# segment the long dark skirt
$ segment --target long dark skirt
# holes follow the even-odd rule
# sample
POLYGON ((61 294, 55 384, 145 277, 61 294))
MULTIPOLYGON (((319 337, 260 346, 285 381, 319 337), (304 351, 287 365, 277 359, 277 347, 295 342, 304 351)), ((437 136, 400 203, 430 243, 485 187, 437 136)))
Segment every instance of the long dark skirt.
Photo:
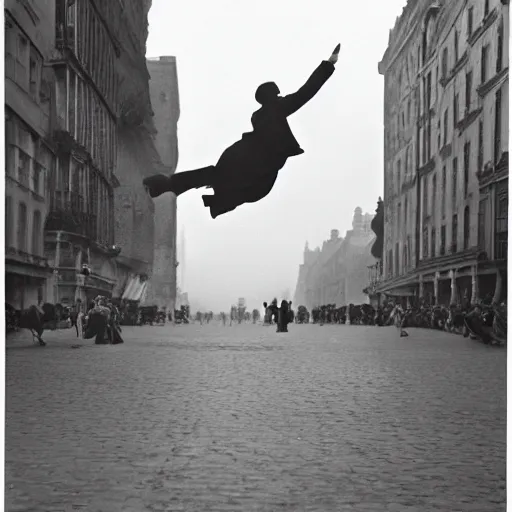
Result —
POLYGON ((124 343, 124 340, 121 335, 121 328, 117 325, 112 325, 110 329, 110 340, 112 344, 119 344, 124 343))
POLYGON ((103 314, 99 313, 91 313, 88 319, 86 331, 84 337, 86 339, 91 339, 96 335, 95 344, 106 344, 109 342, 105 340, 107 334, 107 318, 103 314))

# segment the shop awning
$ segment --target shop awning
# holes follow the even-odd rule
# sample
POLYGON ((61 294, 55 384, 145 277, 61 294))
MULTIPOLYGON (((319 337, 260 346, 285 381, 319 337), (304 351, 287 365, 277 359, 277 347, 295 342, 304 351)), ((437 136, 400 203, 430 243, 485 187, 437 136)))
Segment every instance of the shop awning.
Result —
POLYGON ((147 286, 148 281, 142 281, 139 276, 129 279, 122 296, 122 300, 135 301, 141 301, 145 294, 147 286))

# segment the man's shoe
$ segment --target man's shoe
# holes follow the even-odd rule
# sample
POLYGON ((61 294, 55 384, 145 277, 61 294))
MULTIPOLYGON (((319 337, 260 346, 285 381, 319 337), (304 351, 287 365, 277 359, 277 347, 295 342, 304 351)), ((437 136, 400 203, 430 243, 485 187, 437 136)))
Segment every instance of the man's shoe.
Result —
POLYGON ((143 184, 146 190, 151 198, 155 198, 169 191, 170 181, 168 177, 162 174, 158 174, 144 179, 143 184))

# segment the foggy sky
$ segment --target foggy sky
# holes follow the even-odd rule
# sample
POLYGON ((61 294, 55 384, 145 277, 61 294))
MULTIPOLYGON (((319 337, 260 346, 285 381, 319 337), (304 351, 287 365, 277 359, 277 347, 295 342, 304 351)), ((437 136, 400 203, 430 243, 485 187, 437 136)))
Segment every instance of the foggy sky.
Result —
POLYGON ((329 237, 330 229, 339 229, 342 237, 351 224, 354 209, 359 206, 366 212, 374 212, 383 187, 383 78, 378 74, 377 65, 387 46, 389 31, 407 1, 403 0, 369 0, 365 2, 325 0, 185 0, 180 1, 154 0, 149 16, 148 58, 171 54, 177 57, 181 110, 179 125, 179 172, 216 163, 222 151, 251 129, 250 116, 259 106, 254 99, 255 88, 262 82, 274 80, 284 94, 294 92, 323 59, 327 59, 337 43, 341 42, 341 51, 335 74, 312 101, 288 121, 305 154, 288 160, 269 196, 254 204, 241 206, 232 212, 212 220, 201 199, 204 190, 191 191, 178 198, 178 230, 186 229, 185 287, 193 301, 215 311, 226 310, 241 297, 245 297, 251 309, 289 289, 293 293, 306 239, 313 248, 329 237))

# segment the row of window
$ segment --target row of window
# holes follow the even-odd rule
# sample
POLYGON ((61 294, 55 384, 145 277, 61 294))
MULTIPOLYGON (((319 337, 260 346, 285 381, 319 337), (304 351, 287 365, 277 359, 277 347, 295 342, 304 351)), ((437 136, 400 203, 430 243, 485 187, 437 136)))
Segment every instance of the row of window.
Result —
MULTIPOLYGON (((456 253, 459 249, 466 250, 470 248, 470 228, 471 216, 470 207, 466 206, 464 210, 463 223, 463 248, 458 248, 458 214, 454 214, 452 218, 452 237, 450 247, 447 246, 446 234, 447 230, 446 224, 442 224, 440 228, 439 245, 437 245, 437 232, 434 226, 427 226, 423 227, 422 246, 422 260, 439 256, 443 256, 448 253, 456 253)), ((503 181, 502 190, 496 190, 495 233, 494 259, 506 259, 508 247, 508 202, 507 183, 503 181)), ((399 264, 399 242, 395 243, 394 249, 388 250, 388 256, 387 265, 389 277, 407 272, 410 268, 410 237, 408 234, 404 239, 402 254, 402 269, 399 264)), ((487 228, 486 219, 488 198, 484 198, 480 202, 478 229, 478 242, 481 249, 488 250, 487 243, 487 228)))
POLYGON ((57 41, 65 41, 68 46, 72 48, 77 58, 101 92, 105 100, 115 113, 117 110, 117 79, 115 62, 116 58, 114 45, 102 20, 96 11, 96 7, 91 0, 76 0, 72 2, 65 0, 56 0, 56 19, 57 41))
POLYGON ((110 177, 116 164, 117 152, 117 135, 115 119, 110 113, 94 89, 68 66, 56 69, 57 84, 60 97, 65 98, 64 104, 65 112, 61 111, 64 118, 65 127, 73 137, 91 155, 94 165, 103 172, 106 177, 110 177))
MULTIPOLYGON (((502 92, 500 88, 496 93, 494 113, 494 129, 493 152, 493 160, 495 165, 497 164, 501 155, 502 109, 502 92)), ((467 141, 464 147, 464 179, 463 183, 464 197, 466 198, 468 193, 471 162, 471 143, 467 141)), ((483 120, 480 119, 478 133, 478 150, 476 171, 483 171, 485 154, 484 135, 484 127, 483 120)), ((457 197, 457 191, 458 159, 454 158, 452 162, 452 199, 455 207, 457 197)), ((401 160, 399 159, 396 164, 395 181, 391 186, 395 193, 400 193, 400 188, 402 184, 402 169, 401 160)), ((445 199, 447 179, 446 176, 446 166, 444 166, 442 173, 442 188, 441 193, 443 197, 442 204, 442 212, 443 218, 446 207, 445 199)), ((448 120, 448 109, 444 114, 444 133, 443 146, 447 144, 448 120)), ((406 149, 406 160, 405 177, 409 172, 410 159, 409 148, 406 149)), ((423 187, 424 205, 427 204, 426 196, 429 188, 425 181, 425 177, 423 187)), ((433 196, 437 195, 436 178, 434 174, 432 184, 433 196)), ((428 215, 428 209, 424 206, 424 215, 428 215)), ((435 211, 434 207, 429 211, 435 211)), ((427 134, 427 130, 423 133, 427 134)))
POLYGON ((24 202, 19 202, 15 213, 15 205, 12 197, 6 194, 5 201, 5 243, 6 247, 13 247, 19 251, 41 257, 42 253, 43 227, 41 211, 35 210, 32 214, 32 218, 31 225, 29 225, 29 214, 27 206, 24 202), (30 244, 29 243, 29 234, 31 233, 30 244))
POLYGON ((42 56, 9 14, 5 11, 5 77, 13 81, 31 96, 34 101, 39 102, 43 62, 42 56))
MULTIPOLYGON (((406 116, 403 109, 394 122, 392 130, 387 137, 387 143, 395 147, 401 135, 401 131, 406 130, 406 116), (394 145, 392 142, 390 133, 394 134, 394 145)), ((489 55, 490 44, 482 46, 480 60, 480 83, 482 84, 488 81, 490 77, 489 55)), ((501 21, 499 26, 497 40, 497 49, 495 67, 496 74, 503 70, 504 36, 503 21, 501 21)), ((423 111, 426 112, 432 107, 432 75, 429 71, 423 82, 423 111)), ((471 71, 466 74, 465 81, 465 107, 467 113, 471 110, 473 82, 473 72, 471 71)), ((446 79, 448 76, 448 49, 446 46, 441 53, 441 79, 446 79)), ((422 156, 425 163, 431 157, 430 132, 423 135, 424 140, 422 156)), ((457 94, 454 98, 454 106, 453 110, 454 126, 456 126, 459 120, 459 98, 457 94)), ((454 50, 455 60, 454 65, 459 59, 458 40, 460 35, 455 30, 454 39, 454 50)), ((410 98, 407 105, 407 127, 410 127, 410 98)), ((398 83, 399 90, 401 91, 402 75, 400 71, 400 77, 398 83)), ((448 124, 447 113, 446 120, 442 122, 446 127, 448 124)), ((446 129, 443 136, 446 140, 447 134, 446 129)))
MULTIPOLYGON (((501 72, 503 65, 503 54, 504 32, 503 23, 501 20, 498 27, 497 46, 497 52, 495 66, 496 73, 501 72)), ((480 82, 483 84, 489 79, 489 62, 488 58, 489 52, 489 44, 482 46, 481 55, 480 82)), ((447 46, 442 50, 441 57, 441 78, 444 79, 448 78, 449 69, 448 68, 449 50, 447 46)), ((468 39, 473 33, 473 7, 468 8, 468 39)), ((458 34, 455 30, 454 39, 454 58, 453 67, 459 59, 458 40, 458 34)), ((488 10, 484 15, 490 14, 488 10)))
POLYGON ((50 177, 50 187, 53 192, 51 198, 51 210, 67 213, 79 220, 78 230, 84 235, 101 244, 110 245, 114 244, 114 206, 113 193, 109 184, 97 170, 83 163, 72 157, 63 158, 59 159, 58 165, 50 177))
POLYGON ((6 176, 15 181, 38 196, 43 198, 46 194, 46 176, 53 165, 54 157, 38 136, 33 133, 23 121, 9 111, 6 111, 5 118, 5 152, 6 160, 5 164, 6 176))

